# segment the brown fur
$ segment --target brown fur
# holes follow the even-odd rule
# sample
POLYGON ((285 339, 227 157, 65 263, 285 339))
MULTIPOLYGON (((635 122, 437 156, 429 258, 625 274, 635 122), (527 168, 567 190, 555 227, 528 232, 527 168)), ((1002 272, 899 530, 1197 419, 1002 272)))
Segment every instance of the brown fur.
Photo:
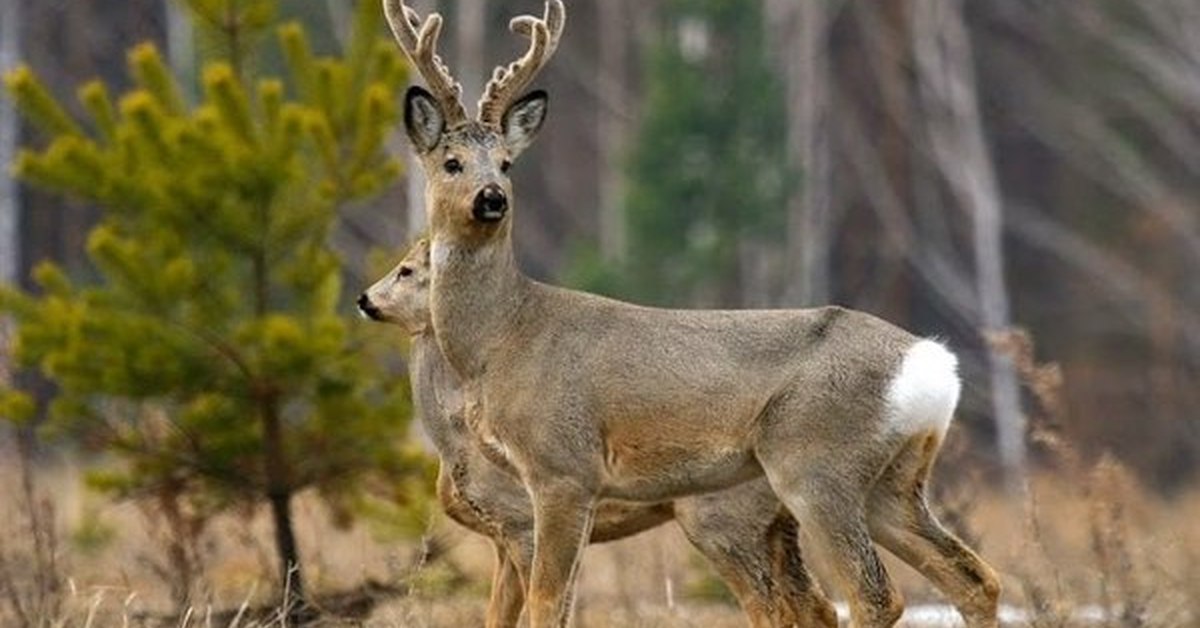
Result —
MULTIPOLYGON (((546 94, 535 92, 507 107, 499 126, 473 121, 448 127, 436 117, 437 102, 425 91, 412 87, 406 100, 406 126, 427 177, 426 197, 432 236, 431 313, 437 342, 450 366, 476 390, 480 405, 469 418, 473 433, 518 473, 533 501, 535 548, 527 594, 532 628, 567 625, 579 558, 595 524, 596 507, 602 497, 650 502, 721 489, 764 475, 779 498, 799 521, 804 549, 827 554, 856 626, 891 626, 901 614, 902 603, 876 553, 871 536, 926 575, 952 599, 970 626, 995 626, 999 586, 991 568, 939 526, 924 506, 924 485, 942 434, 890 422, 886 394, 902 362, 919 338, 867 314, 836 308, 783 311, 709 311, 648 308, 534 282, 517 269, 512 248, 512 188, 504 169, 534 137, 546 113, 546 94), (480 201, 503 197, 504 208, 481 217, 480 201), (491 133, 494 139, 464 142, 456 138, 491 133)), ((541 66, 542 57, 524 67, 541 66)))
POLYGON ((534 502, 536 548, 527 598, 534 627, 566 625, 579 554, 593 526, 594 508, 600 497, 653 501, 723 488, 765 474, 776 493, 800 521, 805 550, 827 554, 857 626, 889 626, 899 618, 903 606, 874 549, 871 536, 926 575, 952 599, 970 626, 995 626, 999 585, 991 569, 934 521, 923 505, 923 486, 895 487, 889 466, 929 468, 937 448, 913 449, 909 441, 929 439, 931 434, 891 434, 884 416, 884 392, 915 337, 870 315, 838 308, 786 311, 700 311, 645 308, 528 280, 515 265, 511 245, 511 212, 497 224, 475 221, 470 211, 474 191, 486 184, 499 185, 511 199, 510 183, 496 165, 512 153, 449 145, 421 157, 429 176, 428 197, 434 243, 431 308, 438 343, 453 369, 479 386, 482 403, 475 429, 517 469, 534 502), (464 172, 451 177, 439 174, 440 152, 475 155, 464 172), (878 486, 897 490, 901 508, 879 508, 878 486))
MULTIPOLYGON (((391 272, 368 289, 359 303, 362 310, 376 320, 397 324, 413 335, 409 374, 422 423, 442 458, 437 489, 446 514, 467 528, 492 538, 497 556, 486 626, 515 626, 524 602, 522 582, 528 579, 533 552, 533 514, 531 502, 519 480, 488 460, 471 437, 462 415, 466 393, 440 353, 430 324, 428 303, 429 275, 427 241, 421 240, 391 272)), ((764 481, 758 480, 710 495, 681 499, 676 502, 639 503, 604 500, 598 506, 590 542, 601 542, 624 538, 676 518, 691 542, 709 559, 734 593, 754 627, 837 626, 835 610, 805 570, 795 538, 796 526, 764 481)))

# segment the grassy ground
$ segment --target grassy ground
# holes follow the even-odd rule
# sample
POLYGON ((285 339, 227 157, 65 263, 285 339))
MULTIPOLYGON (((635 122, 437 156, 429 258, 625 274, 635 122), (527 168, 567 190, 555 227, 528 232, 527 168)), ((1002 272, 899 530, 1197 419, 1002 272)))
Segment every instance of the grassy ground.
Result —
MULTIPOLYGON (((0 523, 0 626, 22 626, 18 607, 39 626, 231 626, 280 625, 270 614, 256 617, 251 610, 270 603, 275 589, 268 522, 261 512, 222 519, 195 542, 190 615, 176 616, 171 584, 179 579, 177 564, 164 559, 171 540, 157 531, 152 515, 130 504, 108 502, 80 487, 78 470, 68 465, 39 470, 35 477, 42 500, 33 509, 11 463, 0 468, 5 516, 0 523), (43 519, 34 535, 29 525, 31 511, 53 520, 43 519), (54 573, 66 579, 55 585, 54 573)), ((1030 610, 1022 625, 1067 626, 1082 623, 1069 618, 1078 607, 1090 604, 1109 612, 1108 626, 1189 626, 1200 616, 1200 491, 1165 499, 1151 495, 1114 464, 1077 462, 1038 476, 1031 485, 1031 500, 1013 500, 964 482, 939 500, 947 515, 1003 574, 1006 603, 1030 610)), ((387 540, 363 525, 344 530, 334 528, 316 500, 305 497, 297 505, 298 532, 311 590, 322 593, 327 607, 358 617, 324 624, 425 628, 474 626, 481 624, 492 560, 488 544, 444 521, 432 522, 429 533, 439 551, 431 562, 419 543, 387 540), (373 589, 355 589, 365 582, 380 583, 373 589)), ((712 576, 675 527, 670 525, 630 540, 588 548, 580 584, 578 626, 744 626, 740 612, 714 592, 712 576)), ((941 601, 937 593, 905 566, 890 560, 890 569, 910 604, 941 601)))

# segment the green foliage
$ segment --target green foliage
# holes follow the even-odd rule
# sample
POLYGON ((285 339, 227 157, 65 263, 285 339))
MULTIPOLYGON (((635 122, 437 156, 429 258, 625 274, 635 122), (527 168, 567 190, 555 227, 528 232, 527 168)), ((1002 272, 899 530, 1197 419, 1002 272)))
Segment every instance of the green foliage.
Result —
POLYGON ((662 10, 670 32, 678 34, 653 46, 645 64, 647 92, 642 123, 626 165, 628 190, 624 209, 628 243, 625 268, 616 268, 594 256, 578 256, 569 281, 591 289, 662 304, 713 305, 706 288, 714 285, 719 293, 730 291, 738 282, 737 247, 746 241, 771 242, 781 230, 790 177, 783 124, 786 116, 781 85, 768 66, 760 3, 731 0, 673 0, 662 10))
POLYGON ((32 399, 26 394, 14 390, 0 389, 0 416, 19 424, 24 423, 34 416, 36 409, 32 399))
MULTIPOLYGON (((72 119, 30 69, 19 68, 4 79, 21 112, 44 133, 45 145, 21 151, 15 165, 16 176, 47 190, 96 204, 104 214, 87 239, 87 252, 100 278, 93 284, 75 281, 51 263, 35 270, 36 295, 0 287, 0 310, 16 319, 13 353, 21 365, 38 368, 58 385, 47 428, 117 454, 124 466, 89 478, 93 485, 126 496, 150 495, 165 485, 186 492, 191 506, 209 512, 261 501, 269 495, 314 488, 336 506, 354 503, 368 487, 425 480, 425 463, 402 447, 410 412, 405 379, 389 371, 374 350, 392 345, 383 330, 359 322, 342 308, 341 261, 329 243, 340 205, 369 198, 394 178, 399 168, 382 148, 397 116, 393 105, 404 82, 405 69, 395 45, 382 36, 378 3, 363 0, 346 53, 336 57, 314 57, 299 25, 278 27, 278 42, 289 61, 283 77, 250 77, 244 62, 272 25, 274 1, 189 0, 203 36, 222 42, 219 57, 204 65, 197 103, 191 103, 152 43, 139 45, 127 57, 134 88, 114 99, 104 84, 92 81, 77 90, 85 120, 72 119), (274 446, 283 463, 273 473, 266 459, 274 446), (270 442, 270 423, 281 426, 279 443, 270 442)), ((18 392, 0 393, 0 414, 22 418, 33 414, 29 399, 18 392)))

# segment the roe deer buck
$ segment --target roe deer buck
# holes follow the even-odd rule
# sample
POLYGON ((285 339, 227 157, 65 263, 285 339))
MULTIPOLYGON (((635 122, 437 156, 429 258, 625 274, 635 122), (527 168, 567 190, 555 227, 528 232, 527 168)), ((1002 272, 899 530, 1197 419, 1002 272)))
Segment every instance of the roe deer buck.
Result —
MULTIPOLYGON (((534 511, 521 481, 489 460, 478 448, 465 422, 466 393, 436 343, 428 306, 430 274, 428 240, 422 239, 406 254, 403 260, 359 297, 359 310, 372 319, 401 326, 411 334, 409 373, 418 416, 440 456, 438 495, 446 514, 464 526, 493 540, 497 559, 486 623, 487 627, 516 627, 524 601, 523 582, 528 579, 533 550, 534 511)), ((807 574, 797 543, 795 522, 761 478, 720 492, 663 503, 600 502, 591 534, 592 543, 622 538, 676 519, 690 541, 706 556, 730 586, 753 627, 837 626, 836 611, 807 574)))
POLYGON ((803 548, 825 554, 856 626, 891 626, 904 607, 874 548, 873 539, 923 574, 951 599, 970 626, 997 626, 998 580, 990 567, 936 521, 926 505, 925 485, 960 394, 956 357, 941 346, 867 314, 836 307, 785 311, 672 310, 644 307, 536 282, 519 271, 513 255, 510 163, 532 142, 546 115, 547 95, 539 90, 518 98, 557 46, 564 18, 561 0, 547 0, 544 18, 518 17, 510 26, 531 41, 521 59, 497 70, 483 92, 477 120, 468 119, 455 83, 434 52, 442 20, 434 14, 423 23, 399 0, 384 0, 390 26, 432 92, 412 86, 406 95, 404 125, 427 177, 426 196, 432 240, 431 315, 437 341, 450 366, 479 391, 480 407, 468 417, 472 430, 519 475, 533 501, 535 548, 527 596, 531 628, 566 625, 581 551, 591 534, 596 503, 602 498, 655 501, 724 488, 765 475, 774 492, 799 521, 803 548))

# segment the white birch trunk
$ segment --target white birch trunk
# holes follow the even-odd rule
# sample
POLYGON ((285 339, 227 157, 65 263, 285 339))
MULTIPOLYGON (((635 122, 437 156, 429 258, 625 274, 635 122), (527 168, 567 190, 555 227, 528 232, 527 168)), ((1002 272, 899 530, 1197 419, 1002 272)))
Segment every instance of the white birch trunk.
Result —
MULTIPOLYGON (((961 12, 961 0, 915 0, 912 18, 912 37, 926 124, 936 163, 957 203, 971 217, 974 263, 982 333, 1003 332, 1011 328, 1010 309, 1004 271, 1002 201, 994 167, 986 144, 978 106, 969 36, 961 12)), ((989 376, 1000 457, 1010 489, 1021 490, 1024 484, 1026 459, 1025 422, 1020 405, 1019 383, 1011 359, 989 348, 989 376)))

